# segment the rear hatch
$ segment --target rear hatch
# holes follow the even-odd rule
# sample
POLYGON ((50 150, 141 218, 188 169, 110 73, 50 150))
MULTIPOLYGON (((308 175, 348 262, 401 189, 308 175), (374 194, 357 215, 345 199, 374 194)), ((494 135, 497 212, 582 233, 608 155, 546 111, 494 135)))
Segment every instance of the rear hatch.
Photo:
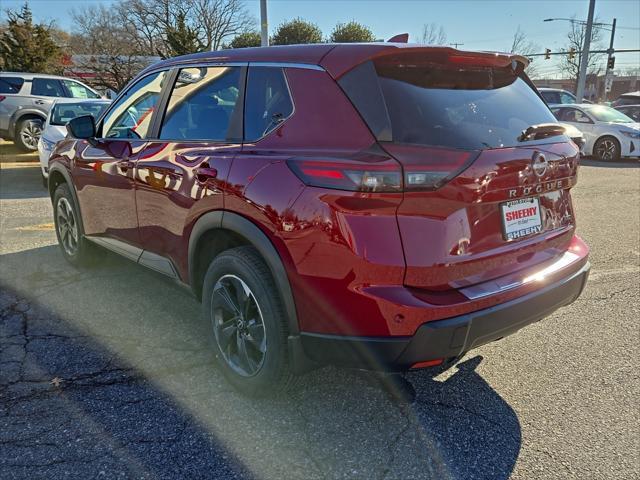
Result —
POLYGON ((339 82, 378 139, 381 146, 402 165, 405 194, 397 215, 407 266, 405 285, 433 290, 465 287, 507 275, 553 259, 563 254, 573 237, 574 215, 569 190, 575 184, 579 151, 575 144, 554 125, 555 119, 522 72, 525 64, 505 56, 474 55, 453 50, 409 49, 379 56, 357 67, 342 77, 339 82))

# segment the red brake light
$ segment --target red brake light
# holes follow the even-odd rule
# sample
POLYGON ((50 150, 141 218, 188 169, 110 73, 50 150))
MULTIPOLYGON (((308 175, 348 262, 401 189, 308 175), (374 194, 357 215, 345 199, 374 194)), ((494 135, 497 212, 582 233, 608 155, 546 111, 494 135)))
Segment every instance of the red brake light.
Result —
POLYGON ((395 161, 387 159, 379 162, 367 162, 343 159, 314 160, 295 158, 287 161, 288 166, 306 185, 342 190, 368 192, 401 192, 401 180, 402 174, 400 166, 395 161))
POLYGON ((4 100, 6 97, 7 96, 0 95, 0 102, 4 100))
POLYGON ((386 143, 382 144, 388 152, 402 164, 404 172, 404 191, 434 190, 441 187, 469 166, 478 155, 477 151, 451 149, 413 145, 386 143))

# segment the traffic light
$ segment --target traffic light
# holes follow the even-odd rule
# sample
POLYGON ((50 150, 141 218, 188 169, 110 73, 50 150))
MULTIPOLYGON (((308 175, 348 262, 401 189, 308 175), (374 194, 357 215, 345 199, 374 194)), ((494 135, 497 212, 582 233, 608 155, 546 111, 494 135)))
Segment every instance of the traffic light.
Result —
POLYGON ((571 60, 575 58, 575 52, 576 54, 575 48, 572 47, 569 51, 568 58, 571 60))
POLYGON ((551 50, 547 48, 546 50, 545 48, 545 59, 550 59, 550 56, 551 50))
POLYGON ((608 58, 607 66, 607 70, 613 70, 615 65, 615 58, 616 57, 612 56, 608 58))

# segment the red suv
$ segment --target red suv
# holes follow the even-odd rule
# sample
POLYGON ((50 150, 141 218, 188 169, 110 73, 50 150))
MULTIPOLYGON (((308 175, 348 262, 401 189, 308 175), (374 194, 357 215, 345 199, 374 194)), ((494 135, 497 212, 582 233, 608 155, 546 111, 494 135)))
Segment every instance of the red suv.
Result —
POLYGON ((523 71, 527 59, 509 54, 466 52, 450 48, 389 44, 331 44, 233 50, 196 54, 162 61, 139 74, 97 122, 85 116, 70 121, 68 138, 60 142, 51 158, 49 184, 61 253, 75 265, 89 259, 93 245, 103 246, 188 286, 201 301, 218 362, 228 379, 244 392, 255 394, 283 387, 291 376, 319 363, 397 371, 436 365, 456 359, 472 348, 501 338, 577 299, 584 286, 589 272, 588 248, 576 234, 570 190, 576 183, 578 148, 563 132, 523 71))

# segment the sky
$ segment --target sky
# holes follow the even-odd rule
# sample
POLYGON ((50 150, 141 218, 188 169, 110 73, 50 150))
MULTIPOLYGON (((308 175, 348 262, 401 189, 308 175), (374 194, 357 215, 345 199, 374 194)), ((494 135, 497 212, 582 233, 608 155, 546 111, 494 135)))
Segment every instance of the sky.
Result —
MULTIPOLYGON (((543 22, 546 17, 587 19, 588 0, 374 0, 268 0, 268 12, 270 33, 283 21, 299 17, 317 24, 327 37, 336 23, 355 20, 370 27, 377 38, 387 39, 399 33, 409 33, 411 39, 417 40, 421 33, 423 25, 434 22, 444 27, 448 41, 464 44, 458 48, 473 50, 508 50, 518 25, 527 35, 528 39, 538 45, 541 53, 546 48, 556 51, 565 46, 566 33, 571 25, 565 21, 543 22)), ((595 12, 599 22, 608 23, 617 18, 615 49, 640 49, 640 0, 596 0, 595 12)), ((29 0, 36 20, 55 21, 59 26, 69 30, 73 27, 68 14, 70 9, 93 3, 111 4, 116 0, 29 0)), ((618 53, 616 57, 616 68, 637 67, 640 63, 640 53, 618 53)), ((541 76, 552 75, 557 72, 555 60, 534 59, 541 76)), ((245 0, 246 7, 257 19, 259 15, 259 0, 245 0)), ((20 7, 24 0, 0 0, 1 9, 20 7)), ((606 38, 604 48, 608 47, 609 32, 602 32, 606 38)))

